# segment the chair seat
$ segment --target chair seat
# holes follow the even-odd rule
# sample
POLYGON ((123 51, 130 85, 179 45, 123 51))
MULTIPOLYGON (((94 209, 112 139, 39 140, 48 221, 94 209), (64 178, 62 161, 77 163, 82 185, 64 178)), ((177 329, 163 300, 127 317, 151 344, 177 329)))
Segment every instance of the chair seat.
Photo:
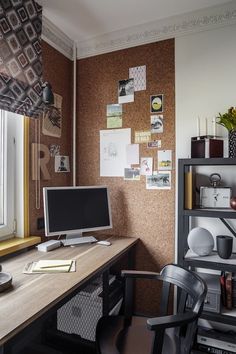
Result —
MULTIPOLYGON (((124 316, 108 316, 100 319, 97 328, 97 343, 103 354, 150 354, 154 335, 153 331, 148 330, 146 322, 147 318, 143 317, 133 316, 131 324, 128 326, 124 326, 124 316)), ((167 329, 165 333, 162 354, 176 354, 176 343, 173 329, 167 329)))

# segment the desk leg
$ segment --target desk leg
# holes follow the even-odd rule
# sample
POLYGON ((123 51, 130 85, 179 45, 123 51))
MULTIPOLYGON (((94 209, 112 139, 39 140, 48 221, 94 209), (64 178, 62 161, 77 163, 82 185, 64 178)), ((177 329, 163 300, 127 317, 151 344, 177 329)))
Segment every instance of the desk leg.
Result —
POLYGON ((109 271, 107 270, 105 271, 104 271, 102 275, 103 287, 103 316, 105 316, 109 314, 109 271))
POLYGON ((12 354, 12 351, 11 346, 10 346, 7 344, 0 346, 0 354, 12 354))
POLYGON ((133 247, 133 248, 129 250, 128 255, 128 269, 130 270, 134 270, 135 268, 135 247, 133 247))

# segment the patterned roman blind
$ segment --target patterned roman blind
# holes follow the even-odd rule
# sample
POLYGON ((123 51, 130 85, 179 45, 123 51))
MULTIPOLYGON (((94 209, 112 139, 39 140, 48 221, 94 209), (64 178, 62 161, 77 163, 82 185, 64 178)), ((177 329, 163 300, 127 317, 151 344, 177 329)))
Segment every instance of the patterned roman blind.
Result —
POLYGON ((0 0, 0 109, 6 110, 31 117, 37 118, 41 115, 43 107, 42 98, 42 60, 41 43, 42 21, 42 7, 37 4, 34 0, 0 0))

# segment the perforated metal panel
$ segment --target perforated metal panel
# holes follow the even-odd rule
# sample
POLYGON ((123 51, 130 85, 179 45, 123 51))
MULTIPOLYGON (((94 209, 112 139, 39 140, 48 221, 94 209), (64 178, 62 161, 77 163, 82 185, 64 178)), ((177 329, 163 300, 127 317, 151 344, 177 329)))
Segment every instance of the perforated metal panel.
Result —
MULTIPOLYGON (((102 278, 98 278, 92 282, 82 291, 81 291, 68 302, 59 309, 57 313, 57 329, 64 332, 71 334, 77 334, 86 339, 93 341, 95 340, 95 336, 96 326, 99 319, 102 315, 102 297, 99 297, 99 295, 102 291, 102 278)), ((115 279, 115 277, 111 277, 109 281, 110 285, 115 279)))

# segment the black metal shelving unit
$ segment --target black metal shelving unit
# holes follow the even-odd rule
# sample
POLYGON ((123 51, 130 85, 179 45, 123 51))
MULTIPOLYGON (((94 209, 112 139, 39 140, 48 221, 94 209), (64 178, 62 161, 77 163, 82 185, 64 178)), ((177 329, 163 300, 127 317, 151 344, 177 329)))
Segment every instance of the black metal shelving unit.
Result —
MULTIPOLYGON (((236 253, 231 257, 230 261, 225 260, 225 263, 221 258, 217 259, 217 255, 211 259, 208 257, 198 257, 188 256, 187 252, 188 250, 187 239, 190 228, 190 218, 196 217, 219 218, 230 230, 235 235, 235 231, 228 225, 225 219, 236 219, 236 211, 229 209, 202 209, 196 208, 189 210, 185 209, 185 172, 190 166, 194 167, 201 166, 236 166, 236 159, 232 158, 195 158, 193 159, 179 159, 178 166, 178 242, 178 252, 177 254, 178 264, 186 267, 212 269, 222 271, 230 271, 236 273, 236 253)), ((232 315, 219 314, 203 311, 202 318, 213 321, 227 324, 236 325, 236 311, 234 316, 232 311, 232 315)))

